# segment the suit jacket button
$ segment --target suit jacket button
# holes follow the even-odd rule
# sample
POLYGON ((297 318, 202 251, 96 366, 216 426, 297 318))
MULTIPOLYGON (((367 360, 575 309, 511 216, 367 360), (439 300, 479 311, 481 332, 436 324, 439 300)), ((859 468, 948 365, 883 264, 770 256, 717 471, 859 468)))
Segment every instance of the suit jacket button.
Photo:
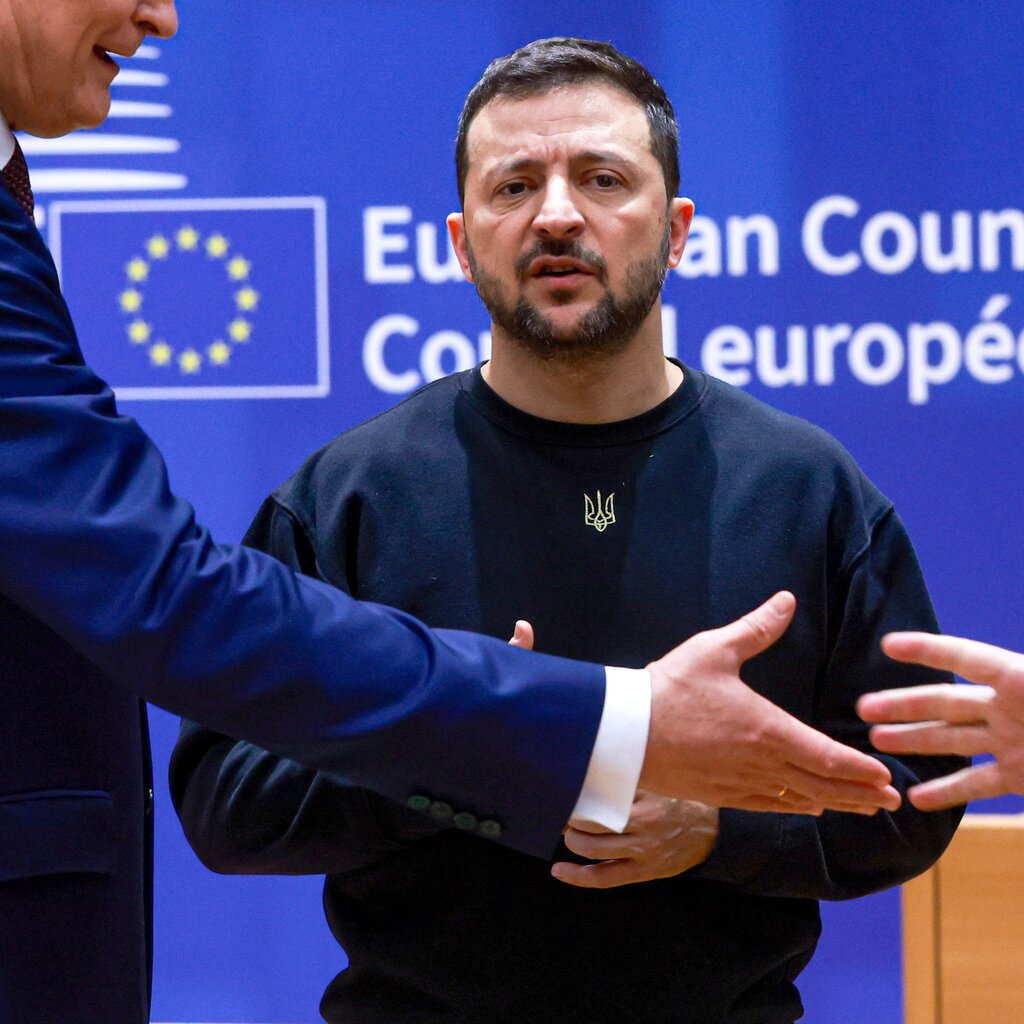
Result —
POLYGON ((453 815, 453 809, 450 804, 440 801, 435 801, 430 804, 429 814, 432 819, 439 822, 444 821, 449 821, 453 815))
POLYGON ((456 827, 463 830, 474 831, 478 828, 478 820, 473 814, 466 812, 460 812, 454 816, 453 820, 456 827))
POLYGON ((503 830, 499 822, 492 819, 487 819, 480 822, 478 831, 481 836, 490 839, 497 839, 501 837, 503 830))
POLYGON ((420 794, 416 794, 409 797, 406 802, 406 806, 411 809, 420 812, 428 812, 431 807, 431 802, 429 797, 420 794))

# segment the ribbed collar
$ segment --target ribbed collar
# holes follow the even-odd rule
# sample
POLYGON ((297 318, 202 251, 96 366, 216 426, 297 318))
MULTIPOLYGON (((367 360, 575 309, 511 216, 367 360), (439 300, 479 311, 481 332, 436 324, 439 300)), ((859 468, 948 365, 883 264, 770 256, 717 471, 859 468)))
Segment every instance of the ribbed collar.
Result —
POLYGON ((531 415, 506 402, 485 382, 480 366, 460 374, 460 388, 469 401, 485 416, 500 427, 513 434, 540 442, 578 447, 595 447, 631 443, 660 433, 682 420, 701 404, 707 390, 707 379, 704 374, 673 360, 684 372, 683 382, 665 401, 636 417, 605 424, 579 424, 548 420, 531 415))

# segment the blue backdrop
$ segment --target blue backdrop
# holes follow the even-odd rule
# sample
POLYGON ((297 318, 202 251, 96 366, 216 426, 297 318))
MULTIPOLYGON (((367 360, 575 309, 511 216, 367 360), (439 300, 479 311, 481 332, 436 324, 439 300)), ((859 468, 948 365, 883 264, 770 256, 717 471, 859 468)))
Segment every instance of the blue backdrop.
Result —
MULTIPOLYGON (((575 34, 610 40, 654 70, 677 107, 682 130, 682 182, 699 213, 685 261, 667 284, 666 344, 682 357, 834 432, 897 505, 915 539, 944 629, 1020 647, 1024 566, 1018 535, 1024 474, 1019 414, 1024 394, 1024 213, 1021 192, 1024 7, 1004 2, 648 2, 641 5, 533 2, 222 0, 183 4, 180 38, 142 51, 115 81, 113 117, 102 130, 61 141, 25 141, 46 223, 85 350, 167 454, 174 483, 221 538, 237 540, 263 497, 334 433, 384 408, 427 379, 474 363, 486 349, 487 317, 449 254, 442 221, 456 205, 451 142, 461 101, 488 60, 540 35, 575 34)), ((218 878, 202 870, 182 839, 164 788, 158 793, 154 1020, 315 1021, 319 993, 344 961, 321 919, 318 879, 218 878)), ((898 898, 891 893, 825 909, 825 938, 802 986, 811 1024, 894 1024, 901 1019, 898 898)), ((177 723, 153 712, 156 775, 161 781, 177 723)))

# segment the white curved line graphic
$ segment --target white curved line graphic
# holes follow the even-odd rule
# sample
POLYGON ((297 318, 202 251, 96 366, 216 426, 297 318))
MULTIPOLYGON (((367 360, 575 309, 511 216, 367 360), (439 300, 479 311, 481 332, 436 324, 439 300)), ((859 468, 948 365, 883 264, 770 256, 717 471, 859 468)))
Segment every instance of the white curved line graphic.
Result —
POLYGON ((175 153, 181 148, 178 139, 116 134, 82 133, 56 138, 41 138, 27 137, 21 145, 26 155, 59 155, 175 153))
POLYGON ((172 173, 113 169, 40 169, 32 172, 33 191, 37 193, 93 193, 127 191, 153 191, 178 190, 186 188, 189 181, 185 175, 172 173))
POLYGON ((121 100, 112 100, 108 118, 167 118, 173 115, 172 107, 168 104, 121 100))
POLYGON ((121 69, 111 83, 116 86, 131 86, 162 87, 167 85, 169 81, 168 76, 161 72, 142 71, 130 69, 121 69))

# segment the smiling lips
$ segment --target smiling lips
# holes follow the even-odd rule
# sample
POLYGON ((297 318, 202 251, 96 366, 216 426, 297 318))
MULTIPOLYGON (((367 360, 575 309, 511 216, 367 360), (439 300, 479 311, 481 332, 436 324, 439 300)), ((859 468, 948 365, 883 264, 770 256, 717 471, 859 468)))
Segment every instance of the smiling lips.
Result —
POLYGON ((117 68, 121 67, 114 58, 114 55, 125 58, 129 58, 134 56, 134 52, 128 52, 108 51, 103 47, 98 45, 93 48, 94 54, 103 62, 117 68))
POLYGON ((120 66, 104 48, 98 46, 93 48, 93 55, 104 65, 107 70, 115 75, 120 71, 120 66))

